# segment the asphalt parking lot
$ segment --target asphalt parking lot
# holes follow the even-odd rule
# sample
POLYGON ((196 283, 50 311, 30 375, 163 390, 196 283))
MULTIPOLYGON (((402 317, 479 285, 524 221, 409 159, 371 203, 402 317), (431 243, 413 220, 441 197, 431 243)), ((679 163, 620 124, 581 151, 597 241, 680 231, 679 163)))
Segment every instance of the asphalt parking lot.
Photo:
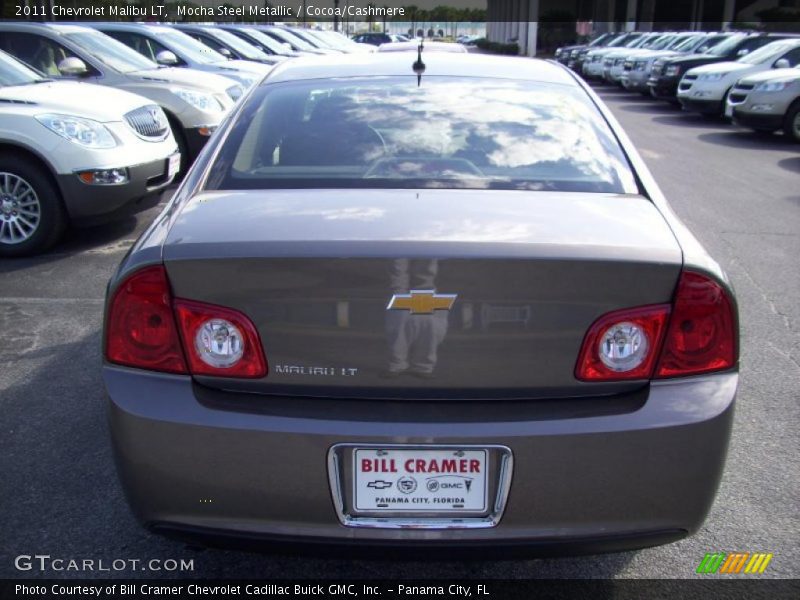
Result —
MULTIPOLYGON (((764 577, 800 577, 800 435, 800 267, 800 147, 777 135, 765 137, 609 87, 597 87, 638 148, 676 211, 728 272, 739 296, 742 329, 742 376, 732 444, 720 492, 704 528, 696 536, 672 545, 635 552, 574 558, 492 562, 393 562, 319 559, 194 548, 146 533, 130 514, 117 481, 108 440, 105 400, 100 375, 100 335, 104 289, 107 280, 135 237, 158 212, 156 207, 113 226, 69 233, 67 242, 43 257, 0 262, 0 408, 3 414, 0 441, 0 529, 4 536, 0 559, 0 577, 93 576, 87 573, 17 571, 13 557, 22 554, 46 554, 67 559, 193 559, 195 570, 182 576, 290 578, 329 577, 420 578, 592 577, 649 578, 690 577, 707 551, 757 551, 775 553, 764 577)), ((105 576, 173 576, 177 574, 126 570, 101 574, 105 576)))

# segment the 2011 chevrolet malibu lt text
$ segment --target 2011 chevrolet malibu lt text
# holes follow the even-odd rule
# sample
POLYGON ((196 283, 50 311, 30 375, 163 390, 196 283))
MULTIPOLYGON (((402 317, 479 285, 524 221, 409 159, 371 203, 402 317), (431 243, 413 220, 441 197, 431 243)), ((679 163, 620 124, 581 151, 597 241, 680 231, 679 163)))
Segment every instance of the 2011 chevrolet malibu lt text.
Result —
POLYGON ((722 270, 675 216, 633 146, 605 106, 579 78, 555 62, 424 52, 301 58, 280 64, 237 105, 163 212, 135 244, 109 283, 105 318, 103 371, 118 469, 129 502, 142 523, 161 533, 193 537, 372 546, 520 549, 525 552, 587 552, 641 547, 677 540, 699 529, 713 501, 725 461, 738 379, 738 320, 734 294, 722 270))

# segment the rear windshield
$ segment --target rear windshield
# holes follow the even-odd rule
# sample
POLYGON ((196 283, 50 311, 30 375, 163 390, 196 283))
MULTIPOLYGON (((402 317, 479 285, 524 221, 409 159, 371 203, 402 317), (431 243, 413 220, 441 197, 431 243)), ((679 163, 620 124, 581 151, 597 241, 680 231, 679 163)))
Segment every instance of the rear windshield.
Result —
POLYGON ((298 81, 264 85, 251 94, 216 159, 207 182, 207 189, 336 188, 441 188, 551 190, 617 193, 637 193, 630 167, 608 125, 583 90, 570 86, 472 78, 424 77, 418 87, 416 77, 381 77, 298 81))

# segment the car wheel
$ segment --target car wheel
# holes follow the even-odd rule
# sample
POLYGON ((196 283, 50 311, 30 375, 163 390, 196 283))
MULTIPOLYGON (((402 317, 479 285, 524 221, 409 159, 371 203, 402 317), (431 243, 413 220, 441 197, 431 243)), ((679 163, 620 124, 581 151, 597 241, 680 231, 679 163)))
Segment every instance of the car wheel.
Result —
POLYGON ((797 100, 789 109, 785 117, 784 124, 784 133, 796 142, 800 143, 800 100, 797 100))
POLYGON ((62 236, 66 228, 68 220, 60 195, 49 174, 42 167, 14 156, 0 155, 0 256, 10 257, 30 255, 44 251, 54 245, 62 236))

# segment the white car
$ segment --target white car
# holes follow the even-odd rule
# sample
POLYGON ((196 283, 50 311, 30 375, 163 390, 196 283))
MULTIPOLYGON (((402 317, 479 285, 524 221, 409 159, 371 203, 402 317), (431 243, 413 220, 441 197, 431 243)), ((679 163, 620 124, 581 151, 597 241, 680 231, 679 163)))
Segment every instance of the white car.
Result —
POLYGON ((677 97, 684 109, 708 115, 721 115, 724 110, 729 118, 732 113, 726 107, 727 97, 736 82, 743 77, 777 68, 788 68, 800 64, 800 38, 790 38, 774 41, 735 61, 722 62, 701 66, 688 70, 679 83, 677 97))
POLYGON ((183 68, 162 68, 125 45, 94 29, 60 22, 43 23, 2 21, 0 25, 0 48, 48 77, 73 79, 124 90, 145 97, 162 108, 168 118, 183 158, 182 169, 187 168, 234 105, 234 98, 242 94, 242 87, 230 78, 183 68))
POLYGON ((180 166, 180 156, 167 119, 161 108, 141 96, 93 84, 48 80, 7 54, 0 52, 0 256, 21 256, 43 251, 57 242, 68 225, 94 222, 127 208, 131 203, 157 192, 171 183, 180 166))
MULTIPOLYGON (((239 83, 245 90, 260 82, 273 66, 248 60, 231 60, 183 32, 170 26, 145 23, 98 22, 85 24, 124 44, 150 60, 163 66, 176 67, 185 67, 226 77, 239 83)), ((241 96, 240 92, 232 95, 235 101, 241 96)))

